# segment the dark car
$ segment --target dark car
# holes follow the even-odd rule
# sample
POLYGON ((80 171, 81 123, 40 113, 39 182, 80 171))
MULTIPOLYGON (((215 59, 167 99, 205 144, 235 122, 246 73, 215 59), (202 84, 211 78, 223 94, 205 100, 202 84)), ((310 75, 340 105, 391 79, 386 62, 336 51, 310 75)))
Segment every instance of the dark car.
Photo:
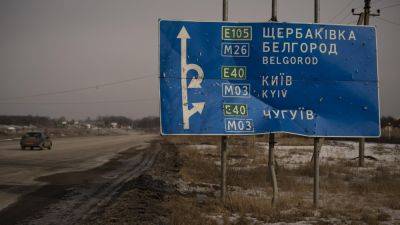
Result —
POLYGON ((52 147, 52 141, 51 141, 49 136, 43 132, 28 132, 22 137, 20 141, 21 149, 23 149, 23 151, 26 147, 30 147, 31 150, 35 148, 33 147, 37 147, 41 149, 42 150, 46 148, 50 150, 52 147))

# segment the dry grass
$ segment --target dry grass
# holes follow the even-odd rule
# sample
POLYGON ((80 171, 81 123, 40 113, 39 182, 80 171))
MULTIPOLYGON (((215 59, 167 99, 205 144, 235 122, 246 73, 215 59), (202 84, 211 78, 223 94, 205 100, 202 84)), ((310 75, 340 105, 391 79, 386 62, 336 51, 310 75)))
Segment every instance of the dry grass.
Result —
POLYGON ((276 207, 271 207, 270 200, 272 199, 264 197, 254 197, 241 194, 230 195, 226 204, 226 208, 232 212, 237 213, 241 215, 248 215, 250 214, 254 217, 260 220, 267 222, 292 222, 304 217, 312 215, 312 211, 309 205, 303 201, 301 197, 296 195, 288 196, 279 199, 276 207))
POLYGON ((400 200, 398 195, 396 196, 389 196, 383 199, 382 200, 382 205, 383 205, 391 209, 396 210, 400 210, 400 200))
POLYGON ((268 186, 266 176, 267 178, 267 170, 266 166, 260 166, 255 168, 242 170, 235 170, 231 168, 228 168, 227 175, 227 181, 228 185, 241 187, 246 189, 253 188, 261 187, 265 187, 268 186))
POLYGON ((214 220, 203 215, 204 209, 200 208, 193 199, 180 197, 174 197, 174 198, 165 203, 165 207, 171 210, 168 220, 169 220, 169 224, 174 225, 218 225, 218 223, 214 220))
POLYGON ((180 158, 182 159, 183 165, 180 171, 180 175, 185 181, 197 183, 212 183, 216 184, 219 183, 219 168, 215 165, 213 161, 207 160, 197 151, 193 150, 186 150, 180 152, 180 158))
MULTIPOLYGON (((312 190, 312 181, 314 174, 313 166, 311 162, 295 168, 288 168, 282 167, 278 168, 277 172, 278 184, 280 189, 284 191, 306 192, 312 190)), ((321 190, 333 193, 338 193, 344 191, 347 185, 345 181, 348 174, 352 174, 351 167, 348 166, 348 164, 343 162, 344 163, 331 164, 333 163, 324 163, 320 165, 320 170, 321 184, 320 186, 321 190)))
MULTIPOLYGON (((366 168, 358 169, 356 160, 340 160, 332 158, 320 162, 320 183, 322 207, 319 211, 320 217, 313 216, 315 212, 311 206, 312 186, 314 172, 312 162, 294 168, 281 165, 277 168, 277 177, 280 194, 277 207, 272 208, 270 203, 272 192, 267 171, 266 161, 267 156, 259 149, 245 147, 259 141, 266 141, 266 136, 256 137, 240 137, 229 138, 229 159, 236 163, 228 163, 227 184, 239 188, 238 190, 249 190, 242 193, 232 192, 224 207, 217 198, 209 198, 202 206, 195 202, 191 202, 188 207, 204 215, 225 215, 224 224, 230 224, 226 218, 234 214, 241 216, 234 224, 251 224, 248 219, 249 216, 254 217, 263 222, 291 222, 304 220, 308 217, 313 217, 318 224, 332 224, 329 219, 334 218, 354 224, 378 224, 383 221, 391 220, 389 215, 379 209, 385 207, 400 210, 400 173, 387 165, 380 166, 375 172, 373 162, 367 163, 366 168), (253 188, 264 193, 257 196, 251 195, 253 188)), ((219 148, 207 151, 208 156, 200 151, 186 149, 181 145, 180 155, 183 163, 180 174, 185 181, 195 183, 206 183, 219 184, 220 168, 214 162, 219 160, 219 148)), ((219 139, 203 137, 199 139, 181 140, 176 139, 177 143, 189 142, 193 144, 199 143, 214 144, 219 144, 219 139)), ((284 135, 278 141, 285 140, 285 145, 307 145, 312 143, 308 139, 300 138, 292 140, 284 135)), ((189 224, 214 224, 209 217, 193 217, 189 224), (197 219, 202 222, 195 222, 197 219)), ((307 154, 302 151, 289 150, 289 154, 294 155, 307 154)), ((185 213, 192 215, 183 209, 177 208, 176 217, 185 213)), ((173 224, 186 224, 175 217, 173 224)), ((182 221, 188 221, 184 217, 182 221)))
POLYGON ((355 193, 362 195, 367 195, 372 193, 376 193, 383 194, 387 196, 397 196, 396 200, 400 201, 400 176, 399 172, 389 170, 388 168, 381 166, 376 170, 374 175, 370 178, 359 181, 355 181, 350 184, 350 189, 355 193))

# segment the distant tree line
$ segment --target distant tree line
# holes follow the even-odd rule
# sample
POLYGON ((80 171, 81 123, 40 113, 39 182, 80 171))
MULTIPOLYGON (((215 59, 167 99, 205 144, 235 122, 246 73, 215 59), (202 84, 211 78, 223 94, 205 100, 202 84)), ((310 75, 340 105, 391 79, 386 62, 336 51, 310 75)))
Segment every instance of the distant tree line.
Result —
POLYGON ((24 116, 2 115, 0 115, 0 124, 7 125, 27 126, 32 125, 39 127, 54 127, 56 123, 55 122, 54 120, 48 117, 40 116, 34 116, 30 115, 24 116))
MULTIPOLYGON (((148 129, 159 128, 160 122, 158 117, 150 116, 134 120, 124 116, 100 116, 95 119, 91 119, 89 116, 86 120, 82 120, 81 122, 88 123, 95 125, 99 127, 110 127, 112 122, 116 122, 120 126, 126 127, 130 126, 135 129, 148 129)), ((0 124, 5 125, 9 125, 26 126, 33 125, 39 127, 55 127, 60 125, 63 121, 67 121, 66 117, 52 118, 41 116, 34 116, 30 115, 22 116, 4 115, 0 115, 0 124)), ((396 127, 400 127, 400 119, 396 119, 390 116, 385 116, 381 118, 381 126, 384 127, 389 126, 396 127)), ((70 120, 68 124, 73 124, 75 120, 70 120)))
POLYGON ((389 125, 393 127, 400 127, 400 119, 396 119, 390 116, 385 117, 385 116, 381 118, 381 126, 384 127, 389 126, 389 125))
MULTIPOLYGON (((84 123, 88 123, 100 127, 110 127, 112 123, 116 123, 122 127, 127 127, 129 126, 133 128, 144 129, 150 129, 159 127, 159 117, 146 117, 139 119, 133 120, 127 117, 123 116, 100 116, 95 119, 92 119, 89 117, 79 122, 84 123)), ((0 115, 0 124, 5 125, 9 125, 26 126, 33 125, 39 127, 59 127, 63 122, 67 122, 67 124, 72 125, 74 124, 75 120, 67 120, 64 116, 57 118, 52 118, 41 116, 34 116, 30 115, 24 116, 18 116, 0 115)))
POLYGON ((132 124, 134 129, 135 128, 146 129, 159 128, 160 124, 160 118, 158 117, 145 117, 141 119, 134 120, 132 124))

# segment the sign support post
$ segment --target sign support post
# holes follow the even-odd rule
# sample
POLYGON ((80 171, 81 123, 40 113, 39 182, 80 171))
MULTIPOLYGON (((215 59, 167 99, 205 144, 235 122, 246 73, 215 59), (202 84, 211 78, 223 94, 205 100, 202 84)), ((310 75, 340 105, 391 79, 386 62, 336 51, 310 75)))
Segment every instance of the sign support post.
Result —
MULTIPOLYGON (((355 10, 353 9, 352 11, 354 16, 355 15, 359 15, 359 19, 358 20, 357 25, 369 25, 369 20, 370 16, 379 16, 379 9, 377 14, 375 13, 371 13, 371 0, 364 0, 364 11, 358 14, 354 13, 355 10)), ((358 166, 360 167, 364 167, 365 165, 365 138, 360 138, 359 141, 359 147, 358 166)))
POLYGON ((271 202, 272 206, 275 206, 277 201, 278 189, 277 180, 275 170, 275 159, 274 155, 275 143, 275 137, 274 133, 270 133, 269 136, 269 145, 268 164, 270 180, 272 185, 273 191, 272 199, 271 202))
MULTIPOLYGON (((319 204, 319 181, 320 183, 319 174, 319 156, 320 150, 322 146, 323 139, 319 137, 315 137, 314 140, 314 150, 313 154, 314 174, 314 178, 313 199, 313 204, 315 208, 318 208, 319 204)), ((319 23, 320 21, 320 1, 318 0, 314 0, 314 23, 319 23)))
MULTIPOLYGON (((269 137, 269 144, 268 161, 268 165, 269 179, 271 183, 273 191, 273 193, 271 203, 272 206, 275 206, 277 201, 278 196, 278 188, 276 175, 275 168, 275 159, 274 155, 275 145, 275 134, 270 132, 269 137)), ((277 0, 272 0, 271 13, 271 21, 277 21, 277 0)))
POLYGON ((225 204, 226 197, 226 193, 227 189, 226 180, 227 160, 227 140, 226 136, 222 136, 221 139, 220 147, 221 149, 221 199, 225 204))
POLYGON ((318 208, 319 206, 319 185, 320 181, 319 172, 319 156, 320 150, 322 146, 323 142, 324 139, 322 138, 316 137, 318 138, 314 138, 314 151, 313 155, 314 161, 313 160, 314 169, 314 179, 313 198, 313 202, 314 208, 318 208))
POLYGON ((359 155, 358 166, 360 167, 364 167, 365 165, 365 158, 364 160, 365 152, 365 138, 360 138, 359 141, 359 155))
MULTIPOLYGON (((226 192, 227 188, 226 181, 227 159, 227 137, 225 136, 221 136, 221 145, 220 143, 221 158, 221 199, 223 203, 225 203, 226 197, 226 192)), ((223 0, 222 13, 223 21, 227 21, 228 19, 228 0, 223 0)))
MULTIPOLYGON (((359 167, 364 167, 365 165, 365 158, 364 160, 365 152, 365 138, 360 138, 359 141, 359 164, 358 162, 359 167)), ((364 25, 369 25, 370 9, 371 8, 370 6, 371 0, 365 0, 365 4, 364 8, 363 19, 364 25)))

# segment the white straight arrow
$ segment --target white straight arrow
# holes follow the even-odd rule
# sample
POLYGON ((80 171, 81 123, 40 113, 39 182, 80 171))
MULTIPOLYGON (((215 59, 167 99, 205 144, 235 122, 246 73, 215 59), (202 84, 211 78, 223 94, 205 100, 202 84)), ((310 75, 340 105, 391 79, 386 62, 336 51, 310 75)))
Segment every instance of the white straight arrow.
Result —
MULTIPOLYGON (((178 35, 177 36, 178 39, 181 39, 181 68, 183 69, 186 65, 186 61, 187 55, 186 57, 187 49, 187 39, 190 39, 190 36, 187 31, 185 27, 183 26, 180 31, 178 35)), ((182 74, 183 76, 183 73, 182 74)), ((185 75, 186 77, 186 74, 185 75)))

